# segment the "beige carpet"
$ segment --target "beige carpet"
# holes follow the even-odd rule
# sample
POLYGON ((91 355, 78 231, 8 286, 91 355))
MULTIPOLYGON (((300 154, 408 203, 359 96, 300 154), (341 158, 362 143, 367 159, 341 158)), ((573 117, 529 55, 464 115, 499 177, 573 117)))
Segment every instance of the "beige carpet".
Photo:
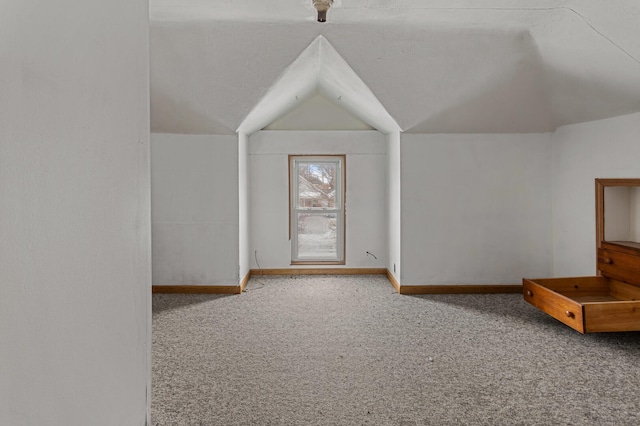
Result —
POLYGON ((153 295, 153 331, 152 424, 163 426, 186 425, 640 425, 640 333, 622 333, 582 335, 527 305, 519 294, 399 296, 384 276, 314 276, 310 277, 261 277, 251 280, 244 294, 231 296, 191 295, 153 295))

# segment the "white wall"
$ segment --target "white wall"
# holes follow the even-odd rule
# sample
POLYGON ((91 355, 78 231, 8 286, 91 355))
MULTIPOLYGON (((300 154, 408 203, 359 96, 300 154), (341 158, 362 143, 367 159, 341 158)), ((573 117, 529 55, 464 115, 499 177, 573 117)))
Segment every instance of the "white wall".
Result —
POLYGON ((474 134, 454 135, 402 134, 402 285, 457 284, 519 284, 523 277, 549 276, 551 270, 551 156, 550 134, 474 134))
POLYGON ((591 275, 596 272, 595 209, 595 178, 625 178, 640 177, 640 144, 637 139, 640 134, 640 114, 632 114, 615 118, 561 127, 557 129, 553 136, 553 253, 554 257, 553 272, 554 276, 568 276, 591 275))
POLYGON ((401 284, 402 278, 402 274, 401 270, 402 266, 401 251, 402 229, 401 217, 402 209, 401 176, 401 137, 399 132, 394 132, 386 135, 387 153, 387 188, 386 207, 388 219, 386 229, 387 249, 386 253, 387 257, 387 261, 386 268, 394 277, 397 282, 401 284))
POLYGON ((150 372, 150 237, 148 15, 146 0, 100 0, 43 2, 28 0, 8 0, 0 3, 0 229, 0 425, 146 425, 148 415, 150 372))
POLYGON ((386 264, 386 149, 384 135, 374 131, 262 131, 252 134, 249 140, 250 188, 251 269, 259 268, 254 257, 256 250, 260 268, 291 268, 291 248, 289 238, 289 197, 288 154, 346 154, 346 205, 347 209, 346 228, 346 268, 383 268, 386 264), (378 259, 367 255, 366 251, 374 253, 378 259))
POLYGON ((263 129, 265 130, 375 130, 375 129, 321 93, 318 92, 303 101, 291 110, 263 129))
POLYGON ((238 249, 238 151, 236 135, 194 135, 154 134, 151 141, 153 264, 153 285, 237 285, 238 249))
POLYGON ((251 173, 249 166, 248 147, 249 139, 247 135, 242 132, 238 132, 238 145, 237 149, 238 155, 238 219, 239 223, 238 236, 238 254, 239 258, 238 267, 238 280, 239 282, 245 278, 250 270, 250 192, 249 181, 251 173))

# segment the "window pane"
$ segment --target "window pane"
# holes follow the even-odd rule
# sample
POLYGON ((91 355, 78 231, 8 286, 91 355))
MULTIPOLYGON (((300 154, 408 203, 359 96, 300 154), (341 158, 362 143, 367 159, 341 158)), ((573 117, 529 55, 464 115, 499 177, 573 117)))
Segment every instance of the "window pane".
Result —
POLYGON ((336 187, 337 163, 333 162, 299 162, 297 165, 298 187, 298 208, 306 208, 310 209, 325 208, 336 209, 336 187))
POLYGON ((337 213, 322 214, 314 213, 298 213, 298 258, 329 258, 333 259, 337 258, 337 234, 336 230, 337 224, 337 213))

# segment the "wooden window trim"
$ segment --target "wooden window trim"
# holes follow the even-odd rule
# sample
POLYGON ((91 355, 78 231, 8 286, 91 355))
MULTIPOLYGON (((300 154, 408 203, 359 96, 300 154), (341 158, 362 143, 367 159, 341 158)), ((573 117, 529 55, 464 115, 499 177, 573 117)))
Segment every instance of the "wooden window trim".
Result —
POLYGON ((293 175, 293 164, 295 159, 300 158, 340 158, 342 165, 340 172, 342 185, 341 187, 342 215, 342 259, 337 261, 331 260, 324 261, 320 260, 291 260, 291 265, 346 265, 346 241, 347 201, 346 194, 347 180, 346 171, 347 167, 346 154, 288 154, 289 212, 289 242, 293 245, 292 237, 293 217, 293 206, 294 198, 293 183, 292 179, 293 175))

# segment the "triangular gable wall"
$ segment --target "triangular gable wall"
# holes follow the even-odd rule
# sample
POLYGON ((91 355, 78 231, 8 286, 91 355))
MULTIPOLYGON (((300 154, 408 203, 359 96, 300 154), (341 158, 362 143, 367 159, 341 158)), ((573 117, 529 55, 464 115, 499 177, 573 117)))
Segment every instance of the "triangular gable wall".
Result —
POLYGON ((375 130, 375 129, 339 105, 320 93, 316 93, 304 101, 297 103, 293 109, 264 128, 264 130, 375 130))
POLYGON ((316 93, 320 93, 370 126, 384 133, 400 132, 400 128, 367 86, 333 47, 323 36, 318 36, 283 73, 243 121, 237 131, 247 135, 264 128, 294 109, 316 93))

